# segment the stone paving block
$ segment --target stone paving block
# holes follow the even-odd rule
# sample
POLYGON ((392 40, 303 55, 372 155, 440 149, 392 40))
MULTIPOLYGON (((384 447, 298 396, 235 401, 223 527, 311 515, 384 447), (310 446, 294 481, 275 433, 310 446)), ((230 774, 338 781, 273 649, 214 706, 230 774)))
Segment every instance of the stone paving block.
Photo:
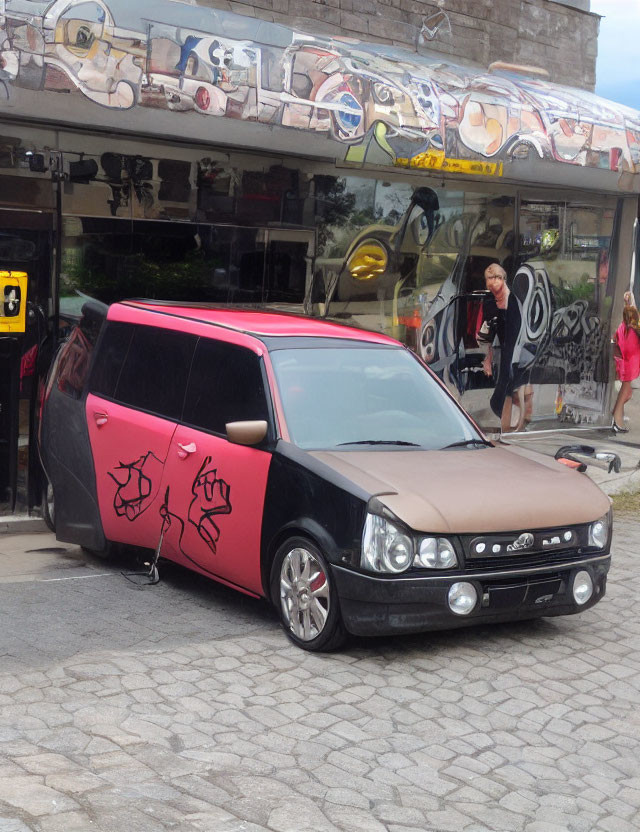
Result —
POLYGON ((16 809, 36 817, 75 809, 79 806, 74 799, 63 793, 43 785, 39 778, 33 777, 13 777, 9 778, 0 778, 0 801, 16 809))
POLYGON ((0 817, 0 832, 32 832, 33 827, 29 827, 22 820, 15 818, 4 818, 0 817))

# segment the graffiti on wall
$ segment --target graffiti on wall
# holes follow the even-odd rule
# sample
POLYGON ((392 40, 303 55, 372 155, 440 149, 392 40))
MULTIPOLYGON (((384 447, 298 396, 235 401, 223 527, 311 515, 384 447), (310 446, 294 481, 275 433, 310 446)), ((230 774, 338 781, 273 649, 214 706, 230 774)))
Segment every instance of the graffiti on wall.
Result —
POLYGON ((455 172, 502 175, 504 161, 527 157, 635 173, 640 167, 640 113, 583 92, 506 72, 475 72, 394 47, 360 42, 347 38, 307 35, 282 26, 228 13, 165 1, 83 0, 6 0, 0 7, 0 96, 10 97, 14 88, 75 94, 115 111, 143 107, 280 126, 326 135, 344 145, 346 159, 455 172))

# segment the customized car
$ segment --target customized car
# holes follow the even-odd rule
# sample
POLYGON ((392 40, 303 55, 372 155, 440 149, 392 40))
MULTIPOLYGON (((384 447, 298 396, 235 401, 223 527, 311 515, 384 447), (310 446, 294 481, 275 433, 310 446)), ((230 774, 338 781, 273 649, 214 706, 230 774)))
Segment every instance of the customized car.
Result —
POLYGON ((250 595, 271 599, 292 642, 310 651, 337 647, 348 633, 371 636, 579 613, 604 597, 610 560, 611 519, 609 499, 586 477, 552 459, 488 440, 419 357, 389 337, 303 316, 151 301, 126 301, 107 307, 90 300, 75 331, 56 356, 44 392, 40 432, 41 457, 49 484, 49 506, 58 538, 108 555, 114 544, 142 547, 250 595))

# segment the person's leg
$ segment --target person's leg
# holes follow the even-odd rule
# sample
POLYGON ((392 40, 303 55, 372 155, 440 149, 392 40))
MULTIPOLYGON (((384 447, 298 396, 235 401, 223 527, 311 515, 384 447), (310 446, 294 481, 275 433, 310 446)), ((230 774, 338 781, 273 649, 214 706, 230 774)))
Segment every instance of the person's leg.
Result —
MULTIPOLYGON (((523 430, 528 421, 526 418, 527 386, 523 385, 513 392, 512 401, 512 406, 515 406, 518 410, 516 422, 514 426, 509 425, 509 430, 516 432, 523 430)), ((512 411, 509 415, 509 422, 513 418, 512 411)), ((507 432, 506 431, 503 425, 503 432, 507 432)))
POLYGON ((614 406, 613 413, 613 421, 620 427, 624 427, 624 404, 630 399, 632 394, 631 389, 631 383, 627 381, 623 381, 614 406))
POLYGON ((524 388, 524 393, 523 397, 524 401, 523 410, 523 421, 524 425, 528 424, 531 421, 533 409, 533 388, 531 384, 526 384, 524 388))
POLYGON ((512 396, 506 396, 504 402, 501 415, 501 433, 507 433, 512 431, 511 423, 513 399, 512 396))

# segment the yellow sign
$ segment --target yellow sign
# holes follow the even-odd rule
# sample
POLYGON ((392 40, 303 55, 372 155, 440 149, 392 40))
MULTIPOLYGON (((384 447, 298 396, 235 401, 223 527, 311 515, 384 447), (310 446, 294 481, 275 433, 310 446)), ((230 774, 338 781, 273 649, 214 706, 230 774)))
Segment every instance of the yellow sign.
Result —
POLYGON ((444 172, 460 173, 489 176, 503 176, 503 162, 486 162, 474 160, 447 158, 443 151, 426 151, 410 158, 404 157, 397 157, 395 165, 401 167, 436 170, 444 172))
POLYGON ((0 333, 20 334, 25 332, 28 277, 26 272, 18 272, 0 271, 0 333))

